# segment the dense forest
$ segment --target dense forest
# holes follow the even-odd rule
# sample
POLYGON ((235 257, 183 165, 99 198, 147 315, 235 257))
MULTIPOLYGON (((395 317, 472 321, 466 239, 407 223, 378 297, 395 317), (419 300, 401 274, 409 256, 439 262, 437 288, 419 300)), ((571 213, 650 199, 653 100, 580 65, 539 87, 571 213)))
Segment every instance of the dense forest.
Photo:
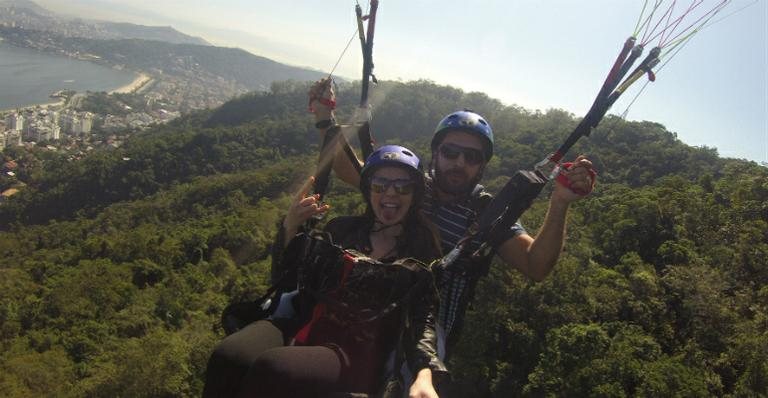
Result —
MULTIPOLYGON (((134 136, 120 148, 93 152, 77 161, 43 148, 6 147, 3 158, 19 163, 14 182, 1 178, 0 185, 24 183, 22 191, 0 206, 0 395, 11 397, 48 396, 200 396, 207 357, 224 334, 217 321, 227 303, 257 296, 268 288, 269 247, 291 194, 312 171, 320 140, 306 111, 308 83, 274 83, 270 91, 248 94, 215 109, 197 112, 134 136)), ((720 158, 715 149, 686 146, 661 124, 608 118, 570 154, 587 153, 598 169, 599 183, 594 194, 571 207, 566 248, 552 276, 536 284, 497 262, 481 283, 460 345, 449 365, 455 380, 468 391, 467 396, 498 397, 531 396, 751 397, 768 395, 768 170, 752 162, 720 158)), ((382 83, 371 100, 376 105, 371 129, 378 143, 405 143, 426 158, 432 129, 443 114, 466 107, 484 114, 495 127, 496 152, 483 181, 495 193, 517 169, 528 168, 557 146, 579 120, 563 110, 533 111, 504 104, 481 93, 469 93, 427 81, 382 83)), ((361 199, 355 190, 336 182, 328 199, 334 215, 362 211, 361 199)), ((351 120, 359 85, 340 86, 340 121, 351 120)), ((547 191, 520 220, 532 234, 541 223, 547 204, 547 191)))

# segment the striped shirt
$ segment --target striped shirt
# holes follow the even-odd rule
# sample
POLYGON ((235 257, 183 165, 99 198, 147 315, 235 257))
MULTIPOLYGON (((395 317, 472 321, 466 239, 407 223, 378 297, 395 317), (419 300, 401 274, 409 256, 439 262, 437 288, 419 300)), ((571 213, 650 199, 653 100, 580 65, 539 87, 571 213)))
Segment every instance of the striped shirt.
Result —
MULTIPOLYGON (((479 277, 483 276, 492 258, 473 262, 463 257, 436 275, 436 281, 440 297, 440 304, 437 323, 443 331, 445 337, 450 340, 452 333, 460 330, 466 308, 474 293, 474 288, 479 277)), ((479 197, 486 194, 482 186, 478 185, 470 197, 463 201, 452 203, 442 203, 437 200, 433 188, 433 182, 428 176, 425 195, 422 205, 422 212, 439 229, 442 249, 445 254, 449 253, 464 236, 469 225, 478 217, 482 207, 486 204, 479 197)), ((519 223, 515 223, 505 234, 504 241, 526 232, 519 223)), ((479 248, 481 243, 476 236, 468 245, 468 250, 472 252, 479 248)))

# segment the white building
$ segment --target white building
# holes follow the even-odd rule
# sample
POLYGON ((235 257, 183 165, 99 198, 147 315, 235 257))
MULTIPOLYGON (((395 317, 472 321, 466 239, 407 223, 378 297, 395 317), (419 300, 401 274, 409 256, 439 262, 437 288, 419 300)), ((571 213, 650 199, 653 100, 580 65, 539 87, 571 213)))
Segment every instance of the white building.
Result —
POLYGON ((22 135, 20 132, 12 132, 9 136, 7 141, 7 145, 9 145, 23 146, 22 135))
POLYGON ((36 134, 36 141, 43 141, 60 140, 60 127, 56 125, 40 125, 35 128, 36 134))
POLYGON ((59 118, 60 116, 58 112, 54 111, 50 111, 46 110, 40 114, 43 120, 49 125, 58 126, 59 124, 59 118))
POLYGON ((93 125, 93 119, 94 115, 88 112, 84 112, 80 114, 80 122, 78 127, 79 133, 83 135, 87 135, 91 132, 93 125))
POLYGON ((67 111, 60 114, 59 119, 59 124, 62 130, 67 134, 73 135, 73 126, 80 122, 77 117, 75 112, 67 111))
POLYGON ((75 136, 86 135, 90 134, 93 126, 93 121, 94 115, 89 112, 82 112, 80 113, 72 111, 62 113, 58 118, 61 130, 67 134, 75 136))
POLYGON ((25 119, 23 115, 16 113, 11 113, 6 120, 6 124, 7 128, 13 131, 19 131, 19 132, 23 131, 25 123, 25 119))
POLYGON ((3 147, 18 146, 22 145, 22 136, 20 132, 16 131, 6 131, 0 135, 0 141, 3 145, 3 147))

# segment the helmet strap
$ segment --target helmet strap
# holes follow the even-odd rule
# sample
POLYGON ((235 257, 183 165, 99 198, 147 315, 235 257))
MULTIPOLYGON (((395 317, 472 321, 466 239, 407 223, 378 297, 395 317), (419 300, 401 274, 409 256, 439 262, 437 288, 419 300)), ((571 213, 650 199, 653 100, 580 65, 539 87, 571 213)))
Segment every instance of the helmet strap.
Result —
POLYGON ((377 218, 374 219, 374 224, 371 229, 370 232, 375 233, 381 232, 390 228, 398 226, 402 226, 403 224, 402 222, 394 223, 396 224, 386 225, 384 224, 377 218))
POLYGON ((435 153, 434 148, 431 152, 431 156, 429 165, 428 166, 428 174, 430 178, 434 181, 435 181, 435 153))

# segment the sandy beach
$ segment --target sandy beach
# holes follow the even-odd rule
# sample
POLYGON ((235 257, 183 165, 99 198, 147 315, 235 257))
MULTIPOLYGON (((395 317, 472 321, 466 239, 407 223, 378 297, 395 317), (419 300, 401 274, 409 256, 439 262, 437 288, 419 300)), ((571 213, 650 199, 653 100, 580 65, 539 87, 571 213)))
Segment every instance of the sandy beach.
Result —
MULTIPOLYGON (((142 88, 142 87, 153 80, 150 76, 143 73, 140 73, 132 82, 109 92, 109 94, 120 93, 132 93, 142 88)), ((6 109, 0 109, 0 115, 15 111, 21 109, 35 108, 35 107, 59 109, 59 108, 63 107, 66 101, 63 99, 58 99, 53 101, 42 103, 25 105, 6 109)))
POLYGON ((143 73, 140 73, 132 82, 124 86, 118 88, 109 92, 109 94, 121 93, 124 94, 128 93, 132 93, 138 90, 153 79, 150 76, 143 73))
POLYGON ((45 103, 33 104, 22 106, 4 109, 0 109, 0 115, 3 115, 20 110, 39 107, 41 108, 57 110, 63 107, 65 103, 65 99, 58 99, 60 100, 45 103))

